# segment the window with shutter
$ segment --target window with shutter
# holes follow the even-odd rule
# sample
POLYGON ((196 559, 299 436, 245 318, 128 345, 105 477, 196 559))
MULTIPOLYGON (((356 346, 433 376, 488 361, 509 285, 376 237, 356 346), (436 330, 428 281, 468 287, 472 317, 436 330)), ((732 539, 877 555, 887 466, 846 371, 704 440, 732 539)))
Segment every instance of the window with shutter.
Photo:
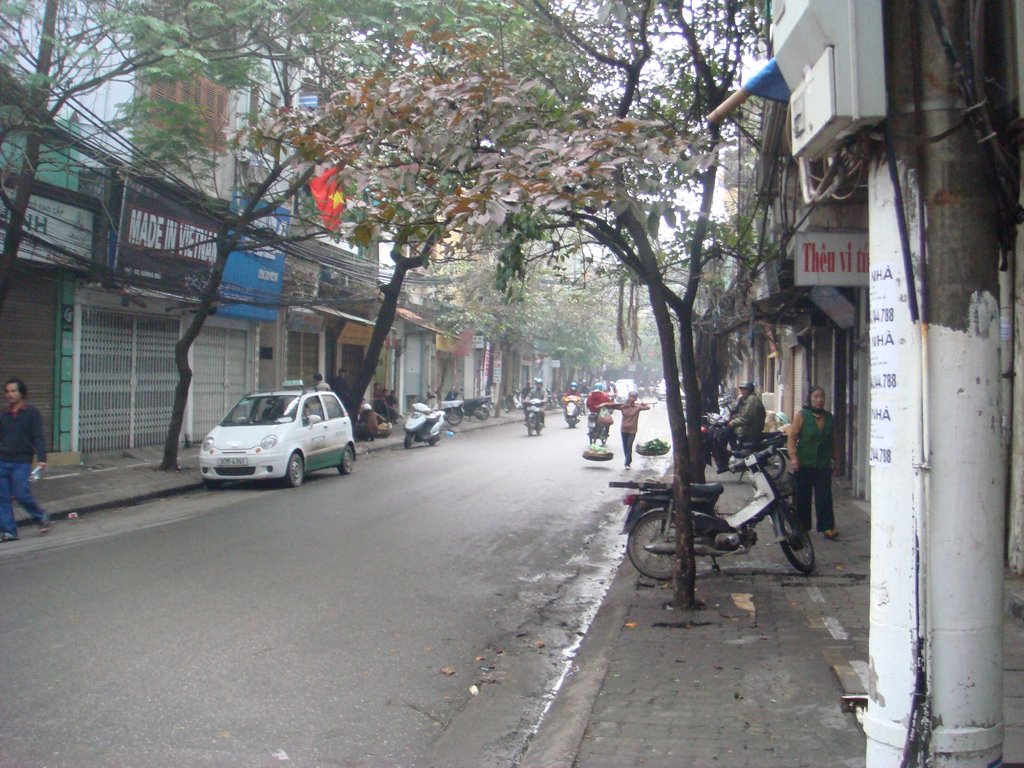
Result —
POLYGON ((150 91, 151 98, 190 106, 195 108, 202 122, 204 144, 217 152, 225 152, 227 145, 226 139, 228 90, 206 78, 198 77, 193 80, 176 82, 162 81, 152 84, 150 91))

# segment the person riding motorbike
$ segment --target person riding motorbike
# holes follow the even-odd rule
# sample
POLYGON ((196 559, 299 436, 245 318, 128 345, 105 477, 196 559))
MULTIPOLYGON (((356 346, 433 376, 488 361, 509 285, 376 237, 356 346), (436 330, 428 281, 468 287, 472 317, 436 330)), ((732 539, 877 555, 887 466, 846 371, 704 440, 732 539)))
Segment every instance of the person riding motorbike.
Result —
MULTIPOLYGON (((757 394, 754 383, 749 381, 739 384, 740 396, 726 429, 721 430, 717 437, 719 442, 717 456, 729 456, 731 445, 737 441, 747 438, 755 438, 763 432, 766 416, 766 411, 761 399, 757 394)), ((728 472, 728 467, 719 466, 715 467, 719 473, 728 472)))
MULTIPOLYGON (((588 395, 586 402, 588 414, 588 438, 592 445, 597 442, 605 443, 608 437, 609 431, 610 417, 607 424, 600 424, 599 419, 602 407, 614 404, 614 399, 604 391, 604 386, 600 383, 596 383, 593 389, 588 395)), ((610 416, 610 410, 605 410, 606 416, 610 416)))
POLYGON ((602 383, 596 383, 586 399, 586 405, 587 411, 592 413, 597 411, 603 404, 613 402, 613 398, 605 391, 602 383))
MULTIPOLYGON (((523 399, 524 419, 528 419, 527 405, 526 401, 532 399, 539 399, 546 402, 547 398, 547 393, 544 387, 542 378, 538 377, 533 379, 533 385, 526 394, 523 399)), ((540 413, 540 420, 542 427, 545 422, 545 416, 543 408, 540 413)))

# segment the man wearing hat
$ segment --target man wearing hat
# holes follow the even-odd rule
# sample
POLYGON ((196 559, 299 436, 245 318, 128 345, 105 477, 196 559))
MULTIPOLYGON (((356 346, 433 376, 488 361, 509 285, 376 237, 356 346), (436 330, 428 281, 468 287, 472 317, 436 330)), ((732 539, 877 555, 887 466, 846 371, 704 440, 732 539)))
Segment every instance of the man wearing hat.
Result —
POLYGON ((736 414, 729 422, 738 438, 758 437, 763 431, 766 418, 766 410, 759 395, 757 395, 755 385, 749 381, 739 384, 740 396, 736 410, 736 414))
MULTIPOLYGON (((728 423, 728 428, 719 433, 720 446, 719 456, 728 454, 730 445, 733 441, 734 435, 738 439, 750 438, 759 436, 763 431, 766 418, 766 410, 757 392, 753 382, 747 381, 739 385, 740 397, 734 410, 734 414, 728 423)), ((727 471, 729 467, 717 466, 718 473, 727 471)))

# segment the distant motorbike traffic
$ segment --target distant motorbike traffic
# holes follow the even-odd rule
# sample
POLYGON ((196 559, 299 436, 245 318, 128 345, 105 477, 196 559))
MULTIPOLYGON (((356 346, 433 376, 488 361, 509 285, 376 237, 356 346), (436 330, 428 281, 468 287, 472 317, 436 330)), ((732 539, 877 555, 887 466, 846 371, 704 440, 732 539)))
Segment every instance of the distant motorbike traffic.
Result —
POLYGON ((528 432, 528 436, 540 435, 542 430, 545 425, 545 419, 544 414, 545 402, 544 398, 535 397, 524 400, 526 428, 528 432))
POLYGON ((579 395, 573 394, 567 394, 562 397, 563 413, 566 422, 569 428, 575 428, 580 420, 583 407, 583 400, 579 395))

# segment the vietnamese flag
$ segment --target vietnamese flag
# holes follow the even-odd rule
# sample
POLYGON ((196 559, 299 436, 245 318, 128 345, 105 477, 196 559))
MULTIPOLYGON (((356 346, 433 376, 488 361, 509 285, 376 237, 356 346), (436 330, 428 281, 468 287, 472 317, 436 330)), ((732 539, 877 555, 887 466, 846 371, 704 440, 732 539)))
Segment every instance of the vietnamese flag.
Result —
POLYGON ((345 207, 345 198, 340 189, 340 183, 337 177, 337 168, 332 166, 318 176, 311 179, 309 186, 324 225, 329 230, 334 231, 339 228, 341 215, 345 207))

